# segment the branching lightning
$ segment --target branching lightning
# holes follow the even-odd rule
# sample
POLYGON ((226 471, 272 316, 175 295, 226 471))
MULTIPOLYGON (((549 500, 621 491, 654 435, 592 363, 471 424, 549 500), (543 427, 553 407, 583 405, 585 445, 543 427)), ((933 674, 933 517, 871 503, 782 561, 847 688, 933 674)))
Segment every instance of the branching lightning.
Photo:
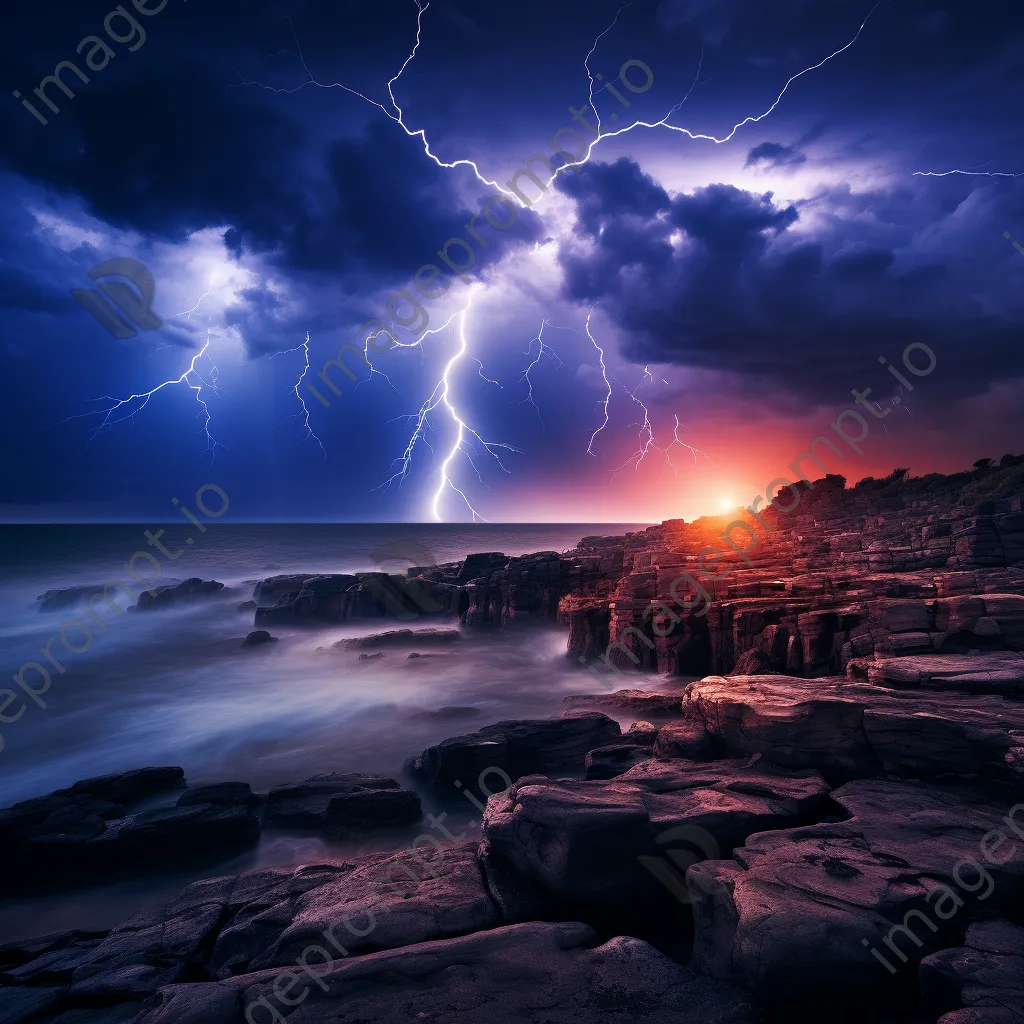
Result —
POLYGON ((914 171, 911 176, 944 177, 955 175, 970 176, 984 176, 994 178, 1016 178, 1024 176, 1024 172, 1014 172, 977 171, 960 169, 954 169, 942 172, 926 171, 914 171))
POLYGON ((652 448, 663 455, 667 464, 677 473, 679 469, 671 459, 671 450, 677 445, 689 451, 696 466, 698 454, 713 464, 713 460, 702 451, 687 444, 680 439, 679 432, 681 425, 677 414, 674 418, 673 440, 665 448, 657 445, 648 407, 642 400, 637 397, 637 392, 644 383, 655 380, 648 367, 645 366, 643 378, 632 391, 620 384, 633 402, 641 408, 644 417, 639 434, 640 448, 635 452, 621 465, 611 472, 613 477, 628 465, 633 465, 634 470, 638 470, 652 448))
MULTIPOLYGON (((486 442, 458 413, 452 393, 452 372, 466 359, 477 362, 479 377, 493 385, 502 386, 485 375, 482 362, 468 351, 467 319, 472 303, 472 289, 467 304, 443 325, 424 334, 412 343, 403 343, 393 338, 394 347, 420 347, 427 335, 440 332, 458 320, 459 348, 446 364, 441 377, 415 417, 415 425, 396 472, 381 486, 386 490, 394 481, 402 482, 408 474, 417 445, 422 441, 429 448, 430 415, 442 407, 456 429, 456 439, 440 464, 438 484, 431 503, 432 518, 439 521, 441 501, 449 490, 458 495, 475 519, 484 519, 453 480, 453 464, 461 453, 480 476, 472 455, 481 447, 506 471, 497 450, 518 451, 509 445, 486 442)), ((620 7, 611 23, 595 39, 583 62, 588 84, 588 99, 597 121, 597 130, 590 129, 594 137, 576 159, 562 152, 566 162, 555 168, 541 189, 542 196, 560 173, 586 164, 602 140, 618 137, 636 129, 665 129, 695 140, 721 145, 729 142, 747 125, 759 123, 774 112, 794 82, 848 51, 859 39, 873 13, 882 4, 879 0, 847 43, 823 59, 789 77, 772 103, 762 113, 742 118, 722 137, 697 132, 668 122, 688 100, 699 81, 704 53, 687 94, 658 121, 638 120, 612 131, 606 131, 595 103, 595 75, 589 64, 602 38, 613 29, 629 3, 620 7)), ((394 76, 386 82, 387 102, 382 102, 340 82, 320 82, 310 70, 292 21, 288 21, 296 51, 291 55, 301 66, 308 78, 293 88, 276 88, 240 78, 234 87, 255 86, 279 93, 293 94, 309 85, 323 89, 339 89, 379 109, 410 138, 419 138, 425 155, 442 169, 469 168, 479 183, 521 204, 521 196, 486 176, 475 161, 464 157, 446 162, 433 152, 425 129, 409 126, 395 89, 420 50, 424 18, 430 3, 415 0, 417 13, 414 45, 394 76)), ((647 408, 636 396, 636 388, 629 396, 645 410, 637 466, 654 446, 674 469, 670 453, 675 446, 687 449, 695 459, 706 454, 679 439, 680 422, 676 416, 673 441, 665 447, 656 446, 647 408)), ((613 391, 603 349, 590 330, 593 308, 587 316, 585 331, 596 352, 605 388, 602 421, 592 435, 586 451, 596 458, 595 443, 609 423, 609 408, 613 391)), ((543 342, 544 319, 536 340, 540 348, 521 376, 529 388, 526 399, 541 416, 534 398, 531 374, 545 355, 560 366, 560 358, 543 342)), ((373 337, 367 338, 364 353, 371 377, 377 373, 394 389, 389 376, 373 367, 368 347, 373 337)), ((305 413, 305 425, 309 431, 308 410, 295 388, 305 413)), ((654 381, 648 367, 643 381, 654 381)), ((532 356, 532 342, 525 355, 532 356)), ((306 345, 306 370, 309 365, 306 345)))
POLYGON ((310 335, 307 330, 302 345, 274 354, 278 355, 285 354, 301 350, 304 354, 304 368, 297 376, 293 391, 302 409, 301 422, 305 432, 303 440, 311 438, 317 442, 326 461, 327 454, 326 449, 321 439, 312 430, 310 422, 310 411, 300 390, 302 382, 310 368, 309 353, 310 335))
POLYGON ((471 288, 465 307, 451 317, 444 327, 458 320, 458 348, 445 365, 441 376, 428 399, 424 402, 415 418, 415 426, 402 456, 397 461, 401 468, 382 485, 385 490, 395 481, 402 482, 408 473, 417 444, 421 441, 426 443, 426 432, 431 429, 429 416, 441 406, 455 427, 455 438, 438 470, 439 478, 431 505, 431 514, 434 521, 441 521, 440 504, 448 490, 459 496, 475 521, 487 521, 473 505, 466 494, 453 480, 453 464, 458 455, 463 455, 482 482, 474 457, 482 451, 491 456, 504 472, 509 472, 501 461, 499 450, 520 453, 519 449, 504 443, 487 441, 474 429, 467 424, 453 403, 451 384, 452 374, 464 359, 479 362, 470 352, 466 331, 468 314, 473 304, 474 292, 471 288))
POLYGON ((543 427, 544 425, 539 408, 534 399, 531 373, 546 355, 558 370, 562 365, 562 360, 550 346, 545 345, 543 338, 544 328, 553 326, 546 318, 542 320, 537 336, 530 341, 528 348, 523 354, 530 358, 535 341, 538 345, 538 352, 520 376, 520 381, 525 381, 528 387, 528 395, 520 404, 528 403, 533 406, 543 427))
POLYGON ((203 394, 204 388, 208 388, 216 394, 219 369, 208 352, 211 344, 211 331, 208 326, 206 342, 192 358, 188 368, 179 378, 166 380, 150 390, 120 399, 110 396, 105 396, 90 401, 114 403, 103 409, 99 409, 69 417, 68 420, 99 415, 103 417, 90 436, 87 446, 99 435, 118 423, 128 420, 134 422, 134 417, 145 409, 153 397, 163 389, 183 384, 194 392, 196 400, 201 408, 202 426, 201 431, 207 442, 206 452, 213 462, 217 447, 224 447, 213 438, 210 432, 211 415, 203 394), (209 365, 205 375, 197 369, 197 364, 205 357, 209 365))

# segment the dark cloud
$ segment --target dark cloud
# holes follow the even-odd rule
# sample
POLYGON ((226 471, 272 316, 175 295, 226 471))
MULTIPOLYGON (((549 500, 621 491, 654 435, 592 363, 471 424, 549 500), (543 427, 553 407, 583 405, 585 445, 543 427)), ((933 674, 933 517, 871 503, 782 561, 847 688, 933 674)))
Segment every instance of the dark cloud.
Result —
POLYGON ((798 166, 806 162, 806 156, 793 147, 769 141, 754 147, 748 153, 745 164, 746 167, 763 164, 772 169, 777 169, 798 166))
MULTIPOLYGON (((977 392, 1008 365, 1020 365, 1016 347, 1022 318, 1006 253, 987 269, 967 256, 985 239, 992 248, 997 234, 992 216, 998 185, 975 186, 973 220, 962 217, 963 188, 955 199, 946 185, 928 196, 899 190, 856 193, 847 187, 830 190, 796 206, 780 205, 770 192, 759 196, 726 184, 712 184, 641 209, 625 205, 615 184, 630 177, 620 160, 614 173, 593 165, 573 188, 578 205, 577 240, 564 243, 560 251, 568 296, 579 302, 597 302, 624 332, 626 357, 638 363, 670 363, 728 371, 762 388, 820 399, 829 381, 872 365, 880 352, 897 353, 916 340, 964 356, 963 338, 971 338, 971 364, 946 385, 962 394, 977 392)), ((644 175, 644 193, 654 197, 658 186, 644 175)))

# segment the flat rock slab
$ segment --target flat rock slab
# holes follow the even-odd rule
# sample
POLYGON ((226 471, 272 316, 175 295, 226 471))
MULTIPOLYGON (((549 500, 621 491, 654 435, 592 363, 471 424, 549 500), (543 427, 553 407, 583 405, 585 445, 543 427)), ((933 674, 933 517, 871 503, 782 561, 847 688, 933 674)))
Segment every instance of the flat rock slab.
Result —
POLYGON ((832 792, 832 800, 851 817, 847 820, 752 835, 730 860, 700 862, 689 869, 686 882, 693 899, 696 933, 692 966, 704 973, 746 984, 766 1003, 815 1015, 824 1001, 864 1012, 881 1009, 914 977, 919 960, 940 948, 956 944, 972 919, 999 913, 1001 908, 1019 906, 1024 893, 1024 804, 995 802, 974 788, 912 781, 867 780, 850 783, 832 792))
POLYGON ((874 685, 893 688, 920 688, 930 690, 1014 696, 1024 695, 1024 652, 996 651, 962 655, 923 655, 852 662, 846 669, 850 679, 864 678, 874 685))
POLYGON ((1008 1014, 1015 1015, 1017 1022, 1024 1018, 1024 929, 1002 919, 973 924, 967 929, 964 946, 943 950, 925 958, 920 964, 919 979, 923 996, 930 1009, 936 1012, 955 1011, 942 1019, 948 1023, 960 1020, 989 1020, 995 1024, 1008 1014), (989 1016, 958 1016, 956 1010, 989 1016))
POLYGON ((596 709, 653 718, 678 716, 682 714, 682 706, 683 690, 672 692, 652 692, 634 689, 627 689, 605 694, 575 694, 564 697, 562 702, 572 708, 596 709))
POLYGON ((382 647, 391 648, 395 647, 425 645, 445 645, 459 641, 461 637, 460 631, 455 629, 429 628, 419 630, 405 629, 395 630, 339 641, 333 644, 334 648, 349 649, 373 648, 382 647))
MULTIPOLYGON (((431 784, 448 783, 476 787, 482 773, 491 768, 498 769, 512 779, 539 772, 558 771, 583 772, 587 751, 621 740, 620 726, 610 718, 598 712, 570 711, 558 718, 499 722, 470 734, 448 738, 406 761, 405 769, 431 784)), ((485 788, 492 792, 496 789, 496 780, 491 779, 485 788)))
POLYGON ((670 885, 676 877, 674 894, 685 902, 681 884, 686 867, 697 859, 726 855, 753 832, 812 821, 830 792, 823 779, 814 771, 791 772, 770 766, 730 760, 707 765, 687 761, 647 760, 611 781, 552 780, 544 777, 526 777, 488 802, 484 823, 483 857, 494 891, 500 893, 503 881, 502 862, 551 895, 589 903, 618 904, 643 894, 664 893, 656 884, 670 885))
POLYGON ((1021 756, 1024 745, 1024 704, 996 696, 968 696, 956 693, 898 692, 834 677, 809 679, 786 676, 710 676, 689 685, 683 707, 688 721, 702 727, 723 756, 760 754, 780 764, 795 767, 814 767, 839 780, 890 772, 921 777, 960 775, 1012 780, 1024 778, 1021 756))
MULTIPOLYGON (((499 923, 497 909, 488 892, 477 857, 477 842, 462 842, 446 845, 435 843, 396 853, 365 856, 319 885, 297 896, 289 892, 277 902, 260 892, 249 906, 242 907, 216 940, 210 962, 211 976, 219 977, 292 964, 311 947, 325 948, 335 956, 348 956, 491 928, 499 923)), ((324 959, 322 954, 309 957, 315 963, 324 959)))
POLYGON ((397 781, 389 777, 359 773, 325 773, 300 783, 272 789, 267 796, 263 819, 265 827, 319 831, 334 835, 343 835, 369 827, 385 827, 416 823, 422 815, 419 797, 415 793, 401 788, 397 781))
POLYGON ((396 1024, 423 1019, 451 1024, 581 1024, 753 1024, 758 1019, 745 996, 731 987, 699 977, 669 960, 644 941, 620 935, 601 945, 595 932, 584 924, 530 922, 337 962, 316 979, 299 974, 297 983, 269 971, 214 984, 175 985, 161 991, 158 1004, 142 1013, 135 1024, 244 1024, 246 1011, 253 1022, 287 1020, 297 1024, 335 1024, 342 1021, 364 1024, 396 1024), (279 999, 282 991, 287 999, 302 999, 293 1010, 279 999))

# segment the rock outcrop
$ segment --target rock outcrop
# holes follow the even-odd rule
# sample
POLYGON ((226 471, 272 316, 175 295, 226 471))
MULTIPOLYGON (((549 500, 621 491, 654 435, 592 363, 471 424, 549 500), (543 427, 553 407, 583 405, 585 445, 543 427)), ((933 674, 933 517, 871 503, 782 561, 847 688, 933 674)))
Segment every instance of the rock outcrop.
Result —
POLYGON ((336 836, 346 835, 365 829, 411 824, 419 821, 422 815, 419 797, 414 793, 404 789, 393 778, 357 773, 324 773, 301 783, 273 788, 266 797, 263 821, 266 828, 313 830, 336 836))
MULTIPOLYGON (((490 768, 514 780, 528 774, 551 771, 583 772, 588 751, 620 739, 620 726, 605 715, 596 712, 576 711, 563 713, 560 718, 500 722, 470 734, 450 738, 428 748, 405 763, 406 770, 432 785, 443 783, 471 786, 490 768)), ((490 780, 486 788, 493 793, 501 777, 490 780)))

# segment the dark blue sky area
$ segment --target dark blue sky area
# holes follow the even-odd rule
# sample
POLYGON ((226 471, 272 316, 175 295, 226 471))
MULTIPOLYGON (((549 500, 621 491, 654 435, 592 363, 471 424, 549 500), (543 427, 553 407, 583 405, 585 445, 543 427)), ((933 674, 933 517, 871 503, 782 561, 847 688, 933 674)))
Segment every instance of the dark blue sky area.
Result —
POLYGON ((908 465, 918 474, 1024 449, 1022 319, 1024 144, 1017 99, 1024 88, 1024 14, 1007 3, 691 0, 580 5, 556 0, 499 5, 473 0, 346 2, 159 0, 61 2, 19 7, 2 37, 0 297, 0 414, 6 442, 0 518, 21 521, 166 519, 171 497, 212 481, 230 493, 236 519, 642 521, 715 512, 724 500, 748 501, 869 385, 881 412, 863 457, 836 468, 854 479, 908 465), (92 268, 117 258, 139 261, 152 273, 158 328, 147 330, 124 276, 90 279, 92 268), (531 205, 500 202, 516 169, 585 142, 591 151, 578 168, 519 183, 531 205), (880 368, 916 342, 936 353, 936 369, 910 395, 880 368), (349 350, 353 378, 322 366, 347 344, 363 350, 370 320, 386 322, 399 344, 363 365, 349 350), (110 333, 119 294, 123 330, 110 333), (36 89, 64 61, 60 81, 36 89))

